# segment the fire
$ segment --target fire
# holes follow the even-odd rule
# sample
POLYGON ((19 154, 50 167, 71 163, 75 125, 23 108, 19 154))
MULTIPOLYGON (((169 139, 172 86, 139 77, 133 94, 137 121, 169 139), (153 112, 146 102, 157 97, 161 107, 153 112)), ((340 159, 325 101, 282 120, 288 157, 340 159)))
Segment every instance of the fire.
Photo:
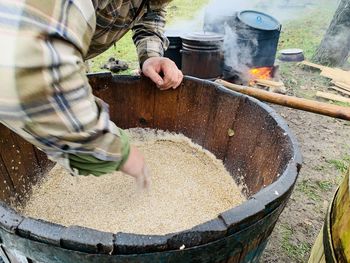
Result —
POLYGON ((254 68, 250 70, 249 71, 250 77, 252 80, 261 79, 271 79, 272 75, 273 67, 263 67, 259 68, 254 68))

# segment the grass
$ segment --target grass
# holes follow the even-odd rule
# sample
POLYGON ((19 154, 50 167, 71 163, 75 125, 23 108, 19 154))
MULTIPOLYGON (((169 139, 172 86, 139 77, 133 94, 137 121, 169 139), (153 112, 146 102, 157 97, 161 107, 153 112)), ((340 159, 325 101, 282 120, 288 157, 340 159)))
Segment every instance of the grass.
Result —
MULTIPOLYGON (((101 69, 101 66, 107 62, 110 57, 114 57, 117 59, 123 60, 129 64, 129 69, 125 71, 121 72, 121 74, 131 74, 133 70, 138 68, 138 60, 136 50, 132 40, 132 32, 128 32, 122 39, 117 42, 115 46, 113 46, 106 51, 100 55, 96 57, 91 60, 91 71, 94 72, 106 71, 101 69)), ((183 0, 175 0, 169 4, 167 11, 167 24, 171 25, 177 21, 175 20, 184 20, 193 18, 197 15, 197 11, 201 10, 202 7, 210 1, 208 0, 192 0, 190 5, 189 1, 183 0)))
POLYGON ((311 246, 306 242, 301 242, 297 244, 292 243, 291 240, 294 234, 294 230, 289 226, 285 225, 281 225, 282 244, 282 248, 290 258, 292 258, 298 262, 304 262, 305 258, 304 258, 309 252, 311 248, 311 246))
MULTIPOLYGON (((296 19, 283 23, 283 25, 278 48, 279 50, 289 48, 299 48, 303 49, 305 58, 310 61, 322 39, 328 27, 334 13, 335 9, 334 3, 328 1, 324 1, 316 9, 305 12, 305 15, 301 15, 296 19)), ((330 80, 319 75, 319 70, 315 70, 307 67, 303 67, 299 66, 295 63, 281 63, 280 66, 279 71, 284 83, 292 95, 309 99, 315 99, 316 92, 321 87, 328 87, 330 80)), ((334 104, 345 106, 350 106, 349 104, 335 102, 334 104)))
POLYGON ((194 18, 203 7, 208 3, 209 3, 209 0, 190 0, 192 1, 184 0, 174 0, 169 4, 168 9, 167 18, 168 24, 172 24, 177 20, 181 19, 185 20, 194 18))
POLYGON ((342 102, 335 101, 331 101, 332 104, 345 107, 350 107, 350 103, 342 102))
POLYGON ((317 185, 322 191, 327 192, 332 191, 334 184, 333 182, 326 180, 320 180, 322 181, 317 181, 316 183, 317 185))
POLYGON ((309 180, 302 180, 297 186, 296 190, 304 194, 309 199, 315 201, 320 201, 321 199, 319 194, 318 193, 318 189, 316 185, 312 182, 309 180))
POLYGON ((322 164, 321 164, 319 165, 318 165, 312 168, 316 171, 325 171, 327 168, 328 167, 322 164))
POLYGON ((338 170, 340 171, 340 173, 344 174, 350 166, 350 155, 346 154, 342 159, 338 159, 328 160, 327 162, 332 165, 338 170))
POLYGON ((326 8, 312 12, 300 17, 296 20, 291 21, 286 23, 285 24, 282 30, 281 37, 279 43, 279 49, 290 48, 299 48, 303 49, 305 57, 309 60, 320 43, 324 34, 327 29, 333 14, 333 12, 326 8))
POLYGON ((106 71, 99 68, 104 64, 105 64, 110 57, 114 57, 121 60, 126 61, 129 65, 129 70, 125 71, 124 74, 130 74, 132 70, 138 67, 138 62, 136 50, 132 40, 132 33, 128 32, 120 41, 103 53, 96 57, 91 60, 91 68, 92 72, 106 71))

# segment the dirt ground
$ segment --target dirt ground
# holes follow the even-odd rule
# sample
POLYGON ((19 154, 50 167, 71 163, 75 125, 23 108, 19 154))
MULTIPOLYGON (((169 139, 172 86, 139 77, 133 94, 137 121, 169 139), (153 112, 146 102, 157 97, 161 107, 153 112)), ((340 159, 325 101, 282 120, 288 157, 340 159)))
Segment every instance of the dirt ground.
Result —
POLYGON ((262 258, 261 262, 307 262, 312 245, 320 230, 330 201, 342 177, 341 170, 345 168, 349 161, 350 145, 349 137, 350 123, 342 120, 337 120, 332 118, 278 106, 273 106, 285 119, 298 140, 303 157, 303 165, 295 189, 287 206, 281 215, 262 258))

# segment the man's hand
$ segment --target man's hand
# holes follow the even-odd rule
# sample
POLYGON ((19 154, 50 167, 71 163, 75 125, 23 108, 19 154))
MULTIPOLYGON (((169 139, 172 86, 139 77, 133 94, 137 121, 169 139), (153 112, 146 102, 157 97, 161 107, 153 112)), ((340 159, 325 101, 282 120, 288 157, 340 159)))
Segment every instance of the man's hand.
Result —
POLYGON ((144 63, 142 67, 142 71, 144 75, 148 77, 162 90, 166 90, 171 88, 176 89, 181 83, 183 79, 183 73, 179 70, 174 62, 167 58, 159 57, 152 57, 147 59, 144 63), (161 73, 163 76, 162 78, 161 73))
POLYGON ((137 184, 141 189, 145 189, 149 188, 151 180, 146 166, 144 160, 144 158, 137 148, 135 146, 131 146, 130 148, 130 152, 129 156, 127 160, 121 168, 120 170, 125 173, 135 178, 137 184))

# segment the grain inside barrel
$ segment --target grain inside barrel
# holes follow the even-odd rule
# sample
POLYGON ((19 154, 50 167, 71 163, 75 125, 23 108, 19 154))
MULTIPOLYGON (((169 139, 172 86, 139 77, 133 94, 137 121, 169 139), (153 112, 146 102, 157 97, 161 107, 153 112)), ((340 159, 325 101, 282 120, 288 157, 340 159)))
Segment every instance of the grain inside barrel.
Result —
POLYGON ((124 129, 137 127, 166 130, 183 134, 214 154, 218 158, 224 161, 225 167, 238 183, 246 186, 244 191, 248 198, 243 204, 218 214, 216 218, 187 230, 165 235, 142 235, 130 233, 108 233, 78 226, 66 227, 41 220, 25 217, 13 209, 17 205, 26 201, 32 188, 54 166, 43 153, 24 141, 4 126, 0 126, 0 197, 2 201, 0 207, 0 229, 1 247, 0 254, 10 262, 71 262, 249 262, 258 262, 270 234, 291 193, 300 168, 301 158, 296 142, 284 121, 270 108, 254 99, 235 93, 214 83, 187 77, 180 88, 166 92, 161 92, 148 80, 143 78, 112 76, 108 74, 89 75, 95 94, 110 104, 111 119, 124 129), (127 114, 120 109, 129 108, 127 114))

